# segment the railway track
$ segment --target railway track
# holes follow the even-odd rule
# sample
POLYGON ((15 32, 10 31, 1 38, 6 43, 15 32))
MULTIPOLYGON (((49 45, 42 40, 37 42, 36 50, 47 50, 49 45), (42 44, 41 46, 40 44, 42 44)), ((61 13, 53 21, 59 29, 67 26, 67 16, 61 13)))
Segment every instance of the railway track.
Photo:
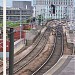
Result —
POLYGON ((36 71, 35 69, 35 73, 34 71, 31 75, 42 75, 47 71, 56 63, 63 53, 63 40, 62 31, 62 27, 60 26, 58 26, 56 32, 56 37, 54 47, 52 52, 48 59, 47 59, 45 63, 43 63, 36 71), (59 31, 58 32, 58 30, 59 30, 59 31))
POLYGON ((0 67, 3 67, 3 65, 4 64, 0 63, 0 67))
POLYGON ((3 62, 4 61, 0 60, 0 72, 3 71, 3 62))
MULTIPOLYGON (((43 33, 41 32, 39 36, 37 38, 32 45, 32 47, 30 51, 30 52, 27 53, 31 53, 36 47, 38 45, 44 34, 44 31, 43 33)), ((27 54, 20 59, 20 60, 16 61, 14 57, 14 64, 15 64, 21 60, 22 59, 27 56, 27 54)), ((19 50, 18 54, 22 53, 20 52, 19 50)), ((24 48, 23 52, 25 50, 24 48)))
MULTIPOLYGON (((35 46, 37 46, 43 35, 41 33, 34 42, 35 46)), ((24 50, 28 48, 29 47, 24 47, 16 53, 15 56, 19 54, 24 51, 24 50)))
MULTIPOLYGON (((33 45, 33 49, 30 51, 34 50, 34 48, 38 45, 40 41, 43 36, 44 33, 42 33, 42 35, 41 33, 35 41, 34 41, 33 45)), ((17 52, 14 56, 15 57, 21 53, 27 48, 23 47, 22 49, 17 52)), ((27 56, 24 56, 24 57, 17 61, 16 62, 14 57, 14 64, 15 64, 25 57, 27 56)), ((9 61, 7 61, 7 65, 9 65, 9 61)), ((8 67, 7 66, 7 68, 8 68, 8 67)))
POLYGON ((3 64, 3 61, 1 59, 0 61, 0 66, 4 65, 3 64))
MULTIPOLYGON (((38 44, 27 56, 22 58, 21 60, 14 64, 14 74, 21 70, 23 68, 32 61, 41 53, 47 42, 50 32, 50 28, 47 28, 45 33, 43 34, 42 35, 41 39, 38 44)), ((7 75, 9 75, 9 67, 7 70, 7 75)), ((38 39, 37 41, 35 41, 37 44, 38 39)))

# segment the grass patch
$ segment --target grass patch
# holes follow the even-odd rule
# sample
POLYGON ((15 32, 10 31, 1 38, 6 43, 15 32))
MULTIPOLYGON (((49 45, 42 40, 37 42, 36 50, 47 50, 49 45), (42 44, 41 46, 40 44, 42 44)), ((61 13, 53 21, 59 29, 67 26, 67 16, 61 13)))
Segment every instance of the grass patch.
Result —
MULTIPOLYGON (((20 22, 18 21, 19 22, 15 22, 7 21, 6 25, 7 23, 7 26, 11 27, 15 27, 20 26, 20 22)), ((22 24, 30 24, 25 21, 22 21, 22 24)))
POLYGON ((2 25, 4 24, 0 23, 0 27, 4 26, 2 25))

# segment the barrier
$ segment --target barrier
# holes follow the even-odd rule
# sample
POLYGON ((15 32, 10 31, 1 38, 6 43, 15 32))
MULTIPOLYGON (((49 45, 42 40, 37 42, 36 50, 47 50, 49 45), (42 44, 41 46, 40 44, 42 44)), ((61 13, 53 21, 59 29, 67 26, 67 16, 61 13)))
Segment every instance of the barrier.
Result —
POLYGON ((26 45, 26 40, 24 39, 20 39, 15 42, 14 43, 14 54, 18 51, 24 46, 26 45))

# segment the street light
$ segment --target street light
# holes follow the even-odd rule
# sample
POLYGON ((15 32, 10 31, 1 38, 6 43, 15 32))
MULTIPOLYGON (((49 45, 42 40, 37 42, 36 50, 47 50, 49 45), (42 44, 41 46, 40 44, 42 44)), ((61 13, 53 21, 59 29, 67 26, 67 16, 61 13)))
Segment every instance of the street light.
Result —
POLYGON ((22 33, 21 35, 22 28, 22 17, 21 16, 22 16, 21 12, 22 14, 21 9, 22 8, 19 8, 20 10, 20 40, 21 38, 22 33))
MULTIPOLYGON (((21 30, 22 32, 22 10, 23 9, 19 8, 20 12, 20 40, 22 36, 21 30)), ((27 4, 25 9, 29 9, 28 8, 27 4)))

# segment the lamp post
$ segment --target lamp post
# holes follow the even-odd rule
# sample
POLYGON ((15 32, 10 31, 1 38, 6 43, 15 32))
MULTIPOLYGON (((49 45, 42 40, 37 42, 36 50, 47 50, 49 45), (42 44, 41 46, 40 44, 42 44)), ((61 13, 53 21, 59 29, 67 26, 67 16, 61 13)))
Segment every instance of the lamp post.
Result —
POLYGON ((22 33, 21 35, 22 28, 22 15, 21 8, 19 8, 20 10, 20 40, 21 38, 22 33))

